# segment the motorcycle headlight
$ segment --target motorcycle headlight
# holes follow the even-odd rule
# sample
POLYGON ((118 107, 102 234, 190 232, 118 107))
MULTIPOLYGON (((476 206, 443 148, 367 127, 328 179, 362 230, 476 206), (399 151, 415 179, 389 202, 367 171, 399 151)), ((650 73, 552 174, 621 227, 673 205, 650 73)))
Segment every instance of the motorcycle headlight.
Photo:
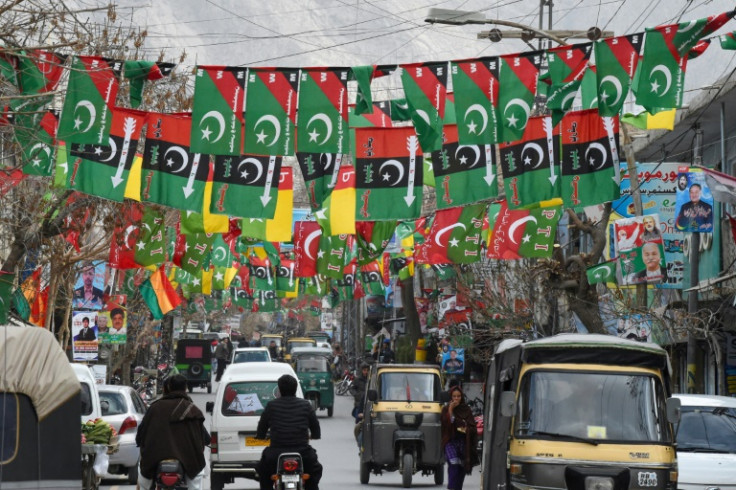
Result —
POLYGON ((614 490, 614 479, 609 477, 589 476, 585 478, 585 490, 614 490))

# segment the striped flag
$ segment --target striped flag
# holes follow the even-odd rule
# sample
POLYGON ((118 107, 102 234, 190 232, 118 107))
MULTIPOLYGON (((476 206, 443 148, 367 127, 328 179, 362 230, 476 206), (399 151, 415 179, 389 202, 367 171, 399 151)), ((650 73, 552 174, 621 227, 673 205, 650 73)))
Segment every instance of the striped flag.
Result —
POLYGON ((164 271, 163 266, 154 273, 147 280, 143 282, 139 288, 143 298, 150 310, 154 319, 161 319, 167 313, 175 309, 181 303, 181 299, 171 285, 164 271))

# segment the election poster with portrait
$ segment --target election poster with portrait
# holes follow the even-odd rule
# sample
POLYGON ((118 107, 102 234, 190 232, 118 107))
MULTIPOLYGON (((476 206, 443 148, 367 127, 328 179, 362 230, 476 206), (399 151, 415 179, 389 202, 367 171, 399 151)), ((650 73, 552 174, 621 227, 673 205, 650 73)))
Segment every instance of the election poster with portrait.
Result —
POLYGON ((71 327, 73 360, 78 361, 98 360, 98 339, 97 334, 94 328, 94 323, 96 315, 94 312, 82 311, 74 311, 72 314, 72 323, 71 327))
POLYGON ((112 344, 125 344, 127 340, 127 319, 126 311, 118 306, 109 311, 103 311, 97 312, 96 319, 96 327, 99 343, 112 344))
POLYGON ((675 226, 678 231, 689 232, 713 233, 713 196, 706 182, 705 175, 702 171, 695 171, 685 168, 681 168, 678 174, 675 210, 675 226))
POLYGON ((442 370, 448 374, 464 374, 464 357, 465 348, 454 348, 450 346, 448 349, 443 349, 442 356, 442 370))
POLYGON ((645 283, 650 284, 660 284, 667 281, 667 267, 664 249, 664 243, 658 214, 652 214, 621 219, 614 221, 614 232, 617 254, 620 259, 620 275, 619 284, 630 285, 645 283))
POLYGON ((74 287, 72 305, 73 309, 100 310, 103 306, 103 291, 105 275, 105 262, 83 261, 74 287))

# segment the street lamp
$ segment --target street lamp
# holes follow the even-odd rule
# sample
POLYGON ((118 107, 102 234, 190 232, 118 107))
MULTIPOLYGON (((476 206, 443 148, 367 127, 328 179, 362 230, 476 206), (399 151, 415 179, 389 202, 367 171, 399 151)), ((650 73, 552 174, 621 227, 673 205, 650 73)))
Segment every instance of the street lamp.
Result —
POLYGON ((601 37, 613 37, 613 31, 602 31, 595 26, 586 31, 578 30, 543 30, 526 25, 510 21, 498 19, 488 19, 480 12, 465 11, 448 9, 430 8, 425 22, 452 25, 481 24, 490 24, 514 28, 516 31, 502 31, 498 29, 493 29, 489 31, 482 31, 476 35, 478 39, 489 39, 494 42, 498 42, 504 38, 520 38, 527 42, 533 39, 537 36, 551 40, 561 45, 567 45, 566 38, 587 38, 591 40, 596 40, 601 37))

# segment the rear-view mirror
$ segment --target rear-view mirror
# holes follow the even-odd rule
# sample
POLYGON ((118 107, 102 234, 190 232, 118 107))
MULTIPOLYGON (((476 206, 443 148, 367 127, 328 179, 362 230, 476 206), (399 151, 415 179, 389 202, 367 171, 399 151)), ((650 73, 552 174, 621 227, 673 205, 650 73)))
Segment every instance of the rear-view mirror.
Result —
POLYGON ((372 389, 367 391, 367 399, 373 402, 377 401, 378 397, 378 394, 376 390, 374 390, 372 389))
POLYGON ((669 398, 666 402, 666 413, 668 422, 675 424, 680 421, 681 411, 681 400, 678 398, 669 398))
POLYGON ((213 413, 214 407, 214 402, 212 401, 208 401, 207 403, 206 401, 205 409, 207 413, 213 413))
POLYGON ((512 417, 515 412, 515 392, 511 391, 505 391, 501 393, 499 406, 501 415, 505 417, 512 417))

